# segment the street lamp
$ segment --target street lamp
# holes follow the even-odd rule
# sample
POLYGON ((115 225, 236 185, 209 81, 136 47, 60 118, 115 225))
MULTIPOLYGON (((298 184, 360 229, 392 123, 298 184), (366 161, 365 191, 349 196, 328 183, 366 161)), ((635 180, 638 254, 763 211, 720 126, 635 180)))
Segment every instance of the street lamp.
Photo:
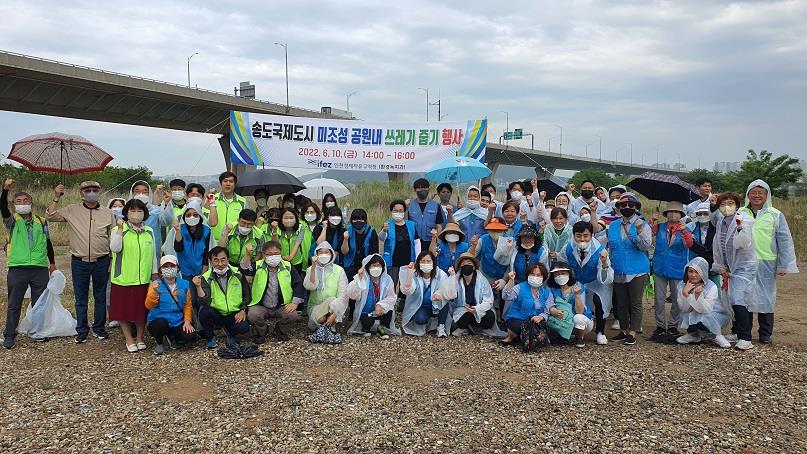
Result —
POLYGON ((357 91, 353 91, 353 92, 346 94, 346 111, 349 112, 350 112, 350 97, 353 96, 357 94, 357 91))
POLYGON ((562 155, 563 134, 563 130, 562 126, 555 124, 554 126, 558 127, 560 129, 559 148, 559 155, 562 155))
POLYGON ((286 93, 286 110, 287 114, 290 110, 289 99, 289 89, 288 66, 288 47, 287 43, 282 43, 276 42, 273 44, 281 46, 284 48, 285 64, 285 71, 286 93))
POLYGON ((585 152, 585 156, 588 157, 588 147, 591 145, 587 143, 586 145, 585 152))
POLYGON ((630 164, 633 165, 633 155, 632 157, 633 149, 633 144, 631 143, 626 143, 630 148, 630 164))
POLYGON ((424 88, 418 87, 419 90, 423 90, 425 92, 426 96, 426 121, 429 122, 429 108, 430 104, 429 97, 429 90, 428 88, 424 88))
POLYGON ((598 137, 599 141, 599 160, 602 161, 602 136, 598 135, 595 136, 598 137))
POLYGON ((506 117, 506 128, 505 132, 509 132, 509 112, 507 111, 502 111, 500 112, 505 113, 506 117))
POLYGON ((188 85, 189 89, 191 86, 190 66, 190 61, 192 58, 194 56, 200 54, 197 52, 195 52, 187 58, 187 65, 188 85))

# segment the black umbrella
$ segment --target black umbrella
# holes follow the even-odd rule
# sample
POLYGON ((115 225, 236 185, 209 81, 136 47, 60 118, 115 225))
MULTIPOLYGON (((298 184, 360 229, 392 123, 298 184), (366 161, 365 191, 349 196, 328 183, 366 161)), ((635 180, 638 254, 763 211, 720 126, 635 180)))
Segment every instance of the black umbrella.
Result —
POLYGON ((264 169, 262 168, 246 172, 238 178, 238 182, 236 186, 236 192, 241 195, 253 195, 256 190, 265 189, 269 195, 273 195, 299 192, 307 187, 296 177, 286 172, 275 169, 264 169))
POLYGON ((664 201, 676 201, 686 204, 700 197, 695 186, 673 175, 669 175, 648 171, 631 180, 627 185, 630 188, 651 200, 664 201))
POLYGON ((565 183, 560 178, 555 176, 545 169, 541 167, 537 167, 535 171, 538 177, 537 182, 537 188, 533 188, 533 191, 547 191, 546 200, 554 199, 559 193, 565 191, 565 183))

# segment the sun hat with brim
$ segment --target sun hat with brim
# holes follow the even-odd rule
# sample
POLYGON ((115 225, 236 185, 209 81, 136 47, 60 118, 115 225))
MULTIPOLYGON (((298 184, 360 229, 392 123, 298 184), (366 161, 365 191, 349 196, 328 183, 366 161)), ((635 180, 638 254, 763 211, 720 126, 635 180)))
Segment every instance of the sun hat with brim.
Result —
POLYGON ((83 190, 89 188, 96 188, 100 189, 100 184, 95 181, 89 180, 87 181, 83 181, 80 185, 80 190, 83 190))
POLYGON ((500 231, 506 231, 508 227, 497 219, 494 218, 489 222, 485 225, 485 230, 500 231))
POLYGON ((687 214, 686 213, 682 203, 680 202, 674 201, 670 201, 669 203, 668 201, 666 208, 662 213, 662 215, 666 217, 668 212, 675 211, 676 211, 682 214, 682 216, 687 214))
POLYGON ((706 212, 707 214, 711 213, 711 207, 709 202, 701 202, 697 207, 695 211, 696 214, 700 212, 706 212))
POLYGON ((632 203, 636 205, 637 209, 641 209, 641 203, 633 193, 627 192, 622 194, 616 205, 618 206, 623 203, 632 203))
POLYGON ((173 255, 164 255, 160 260, 160 266, 162 266, 166 264, 167 263, 171 263, 178 266, 178 262, 176 257, 173 255))
POLYGON ((459 270, 460 267, 462 262, 469 260, 473 262, 474 266, 478 269, 480 266, 480 261, 473 255, 469 253, 463 253, 457 260, 455 264, 455 270, 459 270))
POLYGON ((518 237, 522 238, 525 237, 536 237, 536 239, 539 235, 539 232, 533 227, 529 225, 525 225, 527 226, 524 226, 519 230, 518 237))
POLYGON ((445 228, 439 233, 438 238, 445 241, 445 235, 451 233, 458 234, 460 238, 459 241, 461 242, 465 241, 466 236, 465 234, 456 223, 447 223, 445 228))

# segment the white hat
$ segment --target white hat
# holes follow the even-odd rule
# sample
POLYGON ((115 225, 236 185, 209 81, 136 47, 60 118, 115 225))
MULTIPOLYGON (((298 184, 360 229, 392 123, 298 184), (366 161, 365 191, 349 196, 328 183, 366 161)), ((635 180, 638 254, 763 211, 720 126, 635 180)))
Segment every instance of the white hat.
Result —
POLYGON ((710 213, 711 211, 710 203, 708 202, 701 202, 697 207, 695 211, 696 213, 706 211, 704 212, 710 213))
POLYGON ((160 260, 160 264, 161 268, 164 264, 168 263, 171 263, 178 266, 178 262, 176 257, 173 255, 164 255, 160 260))

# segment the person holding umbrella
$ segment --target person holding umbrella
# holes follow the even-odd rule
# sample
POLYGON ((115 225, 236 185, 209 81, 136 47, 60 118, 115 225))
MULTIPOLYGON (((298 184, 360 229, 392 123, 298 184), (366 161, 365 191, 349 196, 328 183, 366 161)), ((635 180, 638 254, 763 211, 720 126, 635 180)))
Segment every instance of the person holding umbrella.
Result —
POLYGON ((68 223, 69 239, 69 250, 72 257, 71 264, 72 280, 74 291, 77 323, 75 343, 86 343, 89 331, 87 310, 89 288, 92 280, 94 301, 94 319, 92 327, 93 334, 99 339, 107 339, 108 335, 105 329, 106 317, 106 290, 110 275, 110 231, 116 224, 115 212, 99 204, 101 185, 94 181, 84 181, 78 186, 83 202, 65 206, 59 210, 58 205, 65 190, 61 183, 54 188, 54 197, 46 211, 48 222, 64 222, 68 223))

